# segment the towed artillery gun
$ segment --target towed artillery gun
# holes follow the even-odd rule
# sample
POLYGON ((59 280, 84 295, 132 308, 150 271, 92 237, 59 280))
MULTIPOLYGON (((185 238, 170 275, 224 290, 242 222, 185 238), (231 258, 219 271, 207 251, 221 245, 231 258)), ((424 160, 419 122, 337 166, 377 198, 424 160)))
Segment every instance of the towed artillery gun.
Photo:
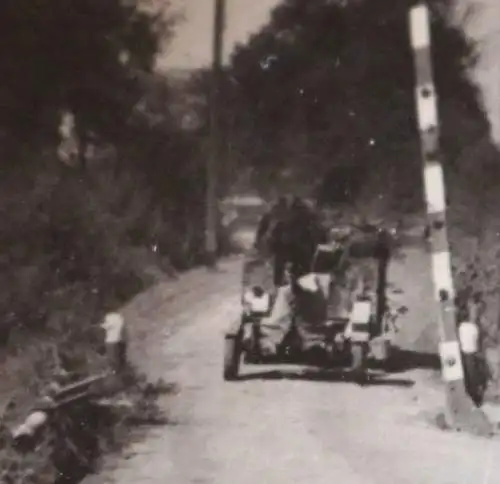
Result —
POLYGON ((317 246, 309 273, 288 285, 269 292, 257 284, 243 290, 241 318, 232 324, 225 334, 224 357, 224 380, 229 381, 238 379, 243 364, 255 365, 275 361, 280 362, 307 363, 307 355, 316 354, 315 361, 325 368, 340 368, 349 372, 357 378, 364 379, 369 364, 375 363, 380 366, 389 368, 392 363, 392 330, 387 324, 386 282, 387 268, 391 251, 391 235, 386 231, 371 227, 356 228, 351 226, 346 229, 332 230, 331 242, 317 246), (270 334, 282 327, 282 336, 276 344, 269 345, 270 334))

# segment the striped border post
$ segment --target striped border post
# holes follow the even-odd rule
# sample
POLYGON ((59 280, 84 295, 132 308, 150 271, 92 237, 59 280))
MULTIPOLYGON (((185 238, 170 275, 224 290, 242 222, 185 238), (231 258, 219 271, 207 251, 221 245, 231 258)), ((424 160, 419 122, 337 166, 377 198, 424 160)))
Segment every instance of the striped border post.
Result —
POLYGON ((419 4, 410 10, 410 22, 411 40, 414 56, 416 83, 415 92, 423 162, 424 186, 431 240, 432 260, 432 271, 435 297, 439 308, 438 320, 440 339, 439 349, 443 378, 446 389, 446 416, 448 425, 457 430, 463 430, 482 435, 490 434, 492 430, 491 424, 480 410, 475 407, 465 390, 463 369, 460 348, 457 336, 455 308, 455 296, 451 266, 451 260, 446 225, 446 207, 443 168, 439 158, 439 124, 437 108, 437 96, 433 80, 429 10, 425 4, 419 4))

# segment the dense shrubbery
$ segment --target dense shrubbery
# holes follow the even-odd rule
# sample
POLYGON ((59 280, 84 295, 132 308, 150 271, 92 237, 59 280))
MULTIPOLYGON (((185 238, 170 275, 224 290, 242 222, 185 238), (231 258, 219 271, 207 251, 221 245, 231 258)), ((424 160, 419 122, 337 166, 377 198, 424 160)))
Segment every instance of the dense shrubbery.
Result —
MULTIPOLYGON (((13 174, 2 184, 1 195, 2 221, 0 239, 2 250, 0 315, 3 342, 9 345, 0 349, 3 371, 0 393, 6 397, 15 390, 18 410, 5 416, 10 421, 19 419, 27 409, 27 403, 39 394, 45 383, 51 380, 58 365, 83 376, 102 370, 105 364, 102 330, 97 326, 105 312, 118 308, 131 297, 173 271, 191 266, 203 251, 203 201, 194 193, 170 189, 162 193, 161 180, 167 185, 173 181, 164 173, 155 184, 149 183, 140 165, 134 166, 130 151, 127 157, 123 156, 120 170, 116 171, 110 159, 105 159, 110 165, 90 161, 85 171, 64 167, 13 174), (20 382, 24 388, 21 393, 17 388, 20 382)), ((47 469, 47 476, 37 470, 48 465, 43 448, 32 458, 21 460, 10 450, 6 438, 4 445, 0 445, 5 479, 30 473, 22 482, 49 483, 54 469, 47 469)), ((182 142, 177 143, 178 150, 159 152, 156 160, 149 158, 150 167, 165 154, 173 164, 182 154, 182 142)), ((152 409, 152 404, 137 395, 135 419, 152 409)), ((187 177, 187 181, 195 185, 200 179, 187 177)))
POLYGON ((102 312, 117 305, 149 284, 152 276, 162 274, 154 267, 170 272, 199 263, 203 252, 204 198, 204 176, 200 149, 203 133, 184 133, 170 111, 175 95, 164 77, 151 73, 160 44, 172 34, 173 18, 140 8, 135 1, 125 3, 113 0, 102 5, 91 0, 81 0, 70 10, 63 3, 39 2, 36 10, 30 9, 25 1, 3 2, 0 8, 0 21, 9 50, 4 52, 0 73, 5 81, 0 89, 0 131, 2 158, 0 247, 0 281, 2 285, 0 300, 0 336, 5 342, 12 327, 49 330, 62 313, 84 312, 86 321, 95 321, 102 312), (56 156, 61 112, 70 112, 74 118, 72 167, 61 163, 56 156), (64 32, 64 42, 54 38, 53 31, 64 32))
MULTIPOLYGON (((138 9, 134 2, 80 0, 68 10, 63 2, 38 2, 36 11, 22 1, 1 3, 0 18, 8 51, 2 50, 0 101, 0 146, 3 168, 0 183, 0 358, 3 370, 0 392, 5 399, 16 389, 16 411, 7 413, 6 419, 19 418, 59 365, 82 375, 101 370, 104 364, 102 332, 97 325, 105 312, 114 309, 158 279, 200 262, 203 254, 204 218, 204 172, 200 148, 204 133, 183 131, 169 111, 175 96, 165 78, 151 73, 161 34, 170 32, 171 22, 138 9), (56 155, 59 138, 57 133, 61 111, 73 113, 75 121, 74 139, 77 152, 72 164, 63 164, 56 155), (64 34, 64 42, 52 34, 56 31, 64 34)), ((22 466, 2 453, 2 482, 52 482, 27 461, 22 466), (32 475, 15 481, 29 469, 32 475)), ((2 433, 0 449, 6 453, 6 436, 2 433)))
MULTIPOLYGON (((200 251, 200 240, 203 229, 198 220, 186 220, 196 225, 192 227, 178 223, 175 218, 182 219, 178 213, 170 213, 164 208, 182 206, 182 212, 189 209, 188 200, 177 201, 177 192, 167 192, 161 204, 155 201, 151 190, 132 171, 126 170, 116 177, 108 170, 98 170, 84 174, 70 170, 56 176, 34 190, 28 188, 28 176, 24 177, 25 186, 12 181, 3 190, 3 230, 1 235, 2 255, 2 282, 4 289, 0 303, 3 329, 8 329, 15 325, 37 329, 47 325, 58 311, 82 303, 92 312, 91 308, 103 310, 115 306, 149 284, 148 269, 155 265, 170 268, 169 257, 176 267, 186 267, 191 263, 190 256, 196 251, 200 251), (159 245, 159 251, 154 252, 153 245, 159 245), (199 238, 188 241, 188 236, 199 238), (195 234, 188 233, 190 228, 195 234)), ((43 172, 32 176, 31 181, 44 176, 43 172)))
MULTIPOLYGON (((120 394, 119 398, 102 399, 98 402, 84 402, 60 411, 52 418, 51 422, 37 438, 35 446, 14 446, 11 437, 11 431, 4 423, 0 424, 0 479, 2 483, 45 484, 79 483, 88 473, 97 470, 104 454, 121 450, 129 442, 130 432, 136 430, 140 426, 164 425, 170 422, 158 403, 158 396, 175 392, 175 386, 167 384, 161 380, 153 384, 147 382, 146 377, 133 373, 129 379, 125 392, 120 394)), ((47 379, 42 379, 37 382, 42 386, 47 384, 47 379)), ((11 413, 16 408, 10 408, 11 413)))

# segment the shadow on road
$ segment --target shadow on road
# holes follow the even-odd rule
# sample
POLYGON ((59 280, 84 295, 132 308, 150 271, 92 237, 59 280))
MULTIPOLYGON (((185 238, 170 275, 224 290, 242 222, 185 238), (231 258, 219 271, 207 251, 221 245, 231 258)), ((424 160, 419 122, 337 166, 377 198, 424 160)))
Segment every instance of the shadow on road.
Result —
POLYGON ((420 369, 436 371, 440 371, 440 360, 438 355, 434 353, 426 353, 411 351, 409 350, 397 349, 393 357, 393 364, 388 372, 393 374, 396 373, 400 373, 415 369, 420 369))
MULTIPOLYGON (((355 377, 347 372, 339 370, 310 369, 302 370, 294 370, 277 369, 245 374, 240 376, 238 381, 267 380, 296 380, 317 382, 338 383, 360 383, 355 377)), ((409 388, 416 384, 413 380, 401 378, 393 378, 384 374, 370 374, 367 380, 363 382, 363 386, 387 386, 409 388)))

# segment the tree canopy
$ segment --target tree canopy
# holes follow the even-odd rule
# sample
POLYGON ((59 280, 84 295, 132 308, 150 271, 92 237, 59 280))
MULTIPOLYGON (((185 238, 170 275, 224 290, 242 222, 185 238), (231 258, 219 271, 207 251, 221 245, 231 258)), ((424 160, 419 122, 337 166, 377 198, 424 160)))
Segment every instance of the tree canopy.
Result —
MULTIPOLYGON (((247 163, 262 170, 282 171, 284 167, 296 166, 302 172, 312 173, 320 180, 333 165, 356 166, 359 180, 376 172, 385 172, 385 179, 405 179, 410 186, 419 175, 419 161, 414 152, 418 137, 415 120, 413 55, 409 39, 408 12, 414 1, 370 0, 332 1, 285 0, 272 12, 271 21, 246 43, 237 47, 227 72, 228 83, 232 90, 225 89, 226 115, 231 117, 236 140, 247 163)), ((442 123, 443 146, 449 158, 453 158, 464 143, 486 131, 486 120, 478 105, 475 91, 466 78, 467 63, 473 62, 474 52, 459 32, 446 21, 451 3, 445 0, 430 1, 432 16, 433 54, 442 123), (461 130, 457 140, 457 124, 462 119, 474 120, 461 130)))
POLYGON ((80 128, 106 138, 115 137, 140 97, 141 90, 137 73, 151 70, 161 37, 172 27, 160 15, 139 8, 137 1, 101 0, 3 0, 0 4, 0 28, 2 32, 0 47, 0 131, 22 138, 23 142, 49 139, 56 135, 60 110, 69 110, 74 113, 80 128))

